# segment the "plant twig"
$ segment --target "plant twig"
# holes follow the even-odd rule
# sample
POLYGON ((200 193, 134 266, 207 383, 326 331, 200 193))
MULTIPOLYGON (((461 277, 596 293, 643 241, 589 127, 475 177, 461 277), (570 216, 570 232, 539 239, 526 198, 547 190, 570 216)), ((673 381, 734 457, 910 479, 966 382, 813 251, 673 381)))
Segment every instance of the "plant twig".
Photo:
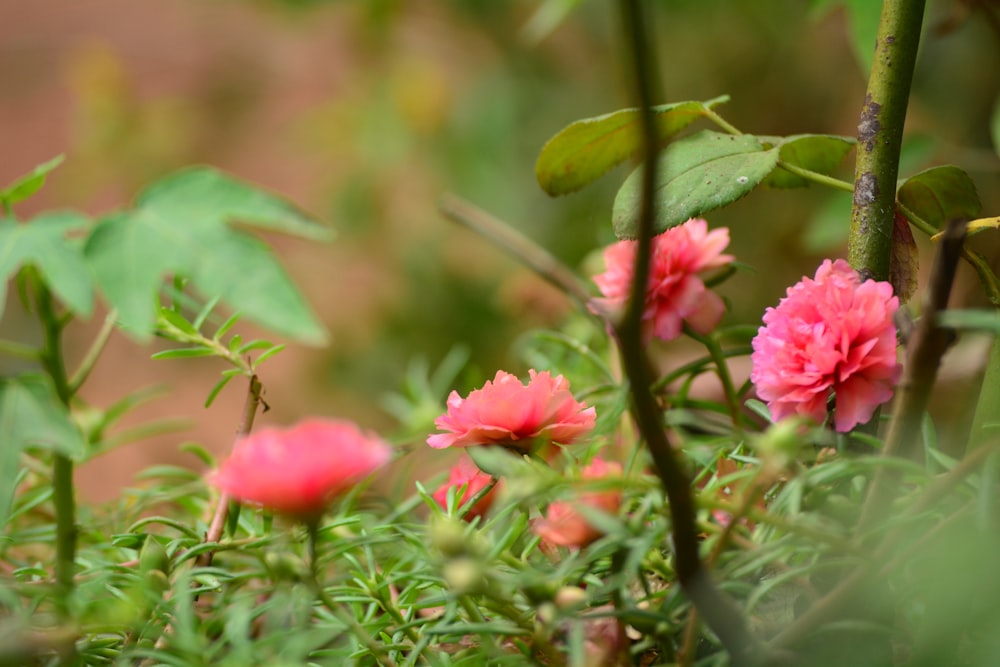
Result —
POLYGON ((874 56, 864 103, 859 120, 857 152, 854 180, 854 193, 847 258, 863 279, 888 280, 895 203, 895 194, 901 143, 924 11, 925 0, 885 0, 883 4, 874 56))
POLYGON ((103 324, 97 336, 86 354, 79 367, 69 380, 70 391, 75 394, 84 383, 89 376, 106 345, 114 329, 117 319, 117 309, 112 309, 106 316, 103 324))
MULTIPOLYGON (((261 401, 261 394, 262 386, 256 374, 249 376, 248 388, 241 419, 236 438, 238 440, 250 433, 261 401)), ((204 541, 209 543, 220 541, 228 514, 229 506, 231 499, 228 493, 222 492, 218 500, 204 541)), ((200 555, 197 561, 197 565, 206 567, 211 565, 214 552, 210 550, 200 555)))
POLYGON ((663 426, 661 413, 652 392, 649 365, 641 340, 641 320, 651 260, 650 256, 655 220, 655 192, 659 149, 651 107, 653 103, 654 62, 650 54, 645 20, 639 0, 624 0, 621 5, 625 37, 629 44, 634 87, 637 92, 641 131, 642 181, 637 251, 630 300, 624 316, 616 330, 624 372, 629 381, 635 419, 639 430, 648 447, 669 500, 676 571, 683 590, 730 655, 733 665, 756 665, 764 658, 760 647, 750 633, 746 620, 732 602, 718 589, 701 560, 690 480, 674 453, 663 426))
POLYGON ((439 202, 439 209, 444 216, 462 225, 493 242, 532 269, 540 276, 575 300, 584 312, 588 312, 588 305, 590 295, 577 276, 543 248, 526 237, 512 227, 460 197, 450 194, 444 194, 439 202))
MULTIPOLYGON (((920 441, 920 429, 923 415, 927 407, 941 358, 953 338, 951 333, 937 325, 937 314, 946 308, 965 235, 965 220, 954 220, 947 226, 932 267, 927 294, 921 317, 910 339, 903 378, 897 388, 897 394, 893 406, 893 417, 888 430, 882 456, 912 456, 920 441)), ((885 515, 900 474, 897 468, 883 467, 876 472, 864 504, 857 531, 863 535, 885 515)))

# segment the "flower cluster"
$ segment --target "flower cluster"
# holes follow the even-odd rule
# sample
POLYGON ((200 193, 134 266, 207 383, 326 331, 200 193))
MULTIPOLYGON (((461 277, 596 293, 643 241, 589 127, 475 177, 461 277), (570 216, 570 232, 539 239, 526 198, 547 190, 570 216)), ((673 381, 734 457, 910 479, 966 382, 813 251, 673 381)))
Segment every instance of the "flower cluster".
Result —
POLYGON ((846 432, 870 419, 876 408, 890 398, 900 373, 894 319, 899 304, 888 282, 863 281, 847 262, 826 260, 818 269, 814 279, 805 278, 787 290, 787 294, 775 308, 768 308, 763 319, 764 324, 752 342, 752 380, 761 399, 767 402, 775 421, 796 413, 822 423, 827 418, 830 393, 835 396, 834 426, 837 431, 846 432))
MULTIPOLYGON (((705 219, 692 219, 653 238, 650 271, 642 318, 644 339, 647 343, 652 337, 664 340, 674 340, 681 334, 684 322, 699 333, 708 333, 718 324, 725 310, 725 304, 719 296, 707 288, 699 275, 703 271, 721 267, 732 261, 734 257, 721 253, 729 243, 729 231, 725 228, 709 231, 705 219)), ((604 250, 605 272, 593 277, 604 298, 594 300, 597 305, 612 310, 622 309, 629 298, 634 271, 637 242, 628 240, 613 244, 604 250)))

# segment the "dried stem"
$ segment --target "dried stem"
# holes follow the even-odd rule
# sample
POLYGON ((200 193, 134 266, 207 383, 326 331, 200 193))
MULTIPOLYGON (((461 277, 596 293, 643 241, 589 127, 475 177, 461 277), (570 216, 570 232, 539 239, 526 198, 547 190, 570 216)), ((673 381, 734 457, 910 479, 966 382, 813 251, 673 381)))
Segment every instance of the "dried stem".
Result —
MULTIPOLYGON (((252 428, 261 400, 262 385, 255 374, 249 377, 247 394, 243 409, 241 421, 236 436, 237 440, 249 434, 252 428)), ((205 538, 206 543, 219 542, 221 538, 228 514, 229 505, 231 500, 229 494, 221 492, 205 538)), ((215 552, 210 550, 200 555, 197 562, 199 566, 210 566, 215 552)))

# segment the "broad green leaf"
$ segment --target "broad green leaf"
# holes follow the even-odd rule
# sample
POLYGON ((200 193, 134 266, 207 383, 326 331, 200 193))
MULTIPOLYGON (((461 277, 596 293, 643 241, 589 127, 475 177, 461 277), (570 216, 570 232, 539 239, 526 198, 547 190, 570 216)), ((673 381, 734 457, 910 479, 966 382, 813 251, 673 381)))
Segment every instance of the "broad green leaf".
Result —
MULTIPOLYGON (((67 238, 68 232, 86 227, 90 221, 79 213, 65 211, 42 214, 24 225, 9 219, 0 219, 0 281, 5 283, 24 265, 31 264, 38 268, 45 282, 58 297, 74 312, 86 318, 93 310, 93 280, 91 272, 85 261, 79 243, 67 238)), ((5 303, 6 285, 0 291, 0 315, 5 303)))
POLYGON ((83 436, 70 419, 68 412, 60 405, 47 381, 41 376, 26 376, 0 379, 0 466, 0 531, 7 522, 13 498, 15 481, 20 470, 20 454, 26 447, 37 446, 78 458, 83 455, 85 448, 83 436))
POLYGON ((13 181, 0 191, 0 203, 11 205, 27 199, 38 191, 45 183, 48 174, 60 165, 66 157, 61 154, 50 160, 35 167, 32 172, 13 181))
MULTIPOLYGON (((639 151, 640 143, 639 117, 637 108, 616 111, 602 116, 580 120, 568 125, 545 144, 536 163, 536 177, 543 190, 553 196, 564 195, 581 189, 639 151)), ((690 101, 661 105, 654 108, 659 140, 669 139, 714 107, 729 100, 727 95, 703 102, 690 101)))
MULTIPOLYGON (((833 135, 797 135, 786 137, 759 137, 760 141, 779 147, 779 160, 791 165, 822 174, 828 175, 840 164, 857 142, 852 138, 833 135)), ((764 179, 763 185, 778 188, 808 187, 811 181, 783 169, 779 166, 764 179)))
POLYGON ((952 219, 973 219, 980 214, 981 203, 973 181, 966 172, 952 165, 945 165, 928 169, 907 179, 898 190, 897 199, 901 204, 924 220, 940 230, 952 219))
MULTIPOLYGON (((695 217, 729 204, 746 195, 764 180, 776 166, 779 156, 778 147, 766 149, 756 136, 748 135, 735 136, 708 131, 702 131, 673 143, 660 153, 655 197, 656 233, 661 232, 695 217)), ((620 238, 635 238, 637 234, 640 202, 642 172, 640 167, 631 174, 619 191, 614 204, 613 223, 615 234, 620 238)))
POLYGON ((238 220, 263 229, 284 232, 315 239, 331 237, 329 232, 282 200, 206 167, 184 170, 153 185, 140 196, 136 208, 102 219, 87 241, 85 253, 109 302, 118 309, 120 319, 139 339, 148 339, 153 329, 157 307, 156 293, 167 274, 190 275, 194 287, 210 300, 221 296, 231 307, 275 331, 307 343, 320 344, 326 339, 324 330, 267 245, 230 225, 238 220))

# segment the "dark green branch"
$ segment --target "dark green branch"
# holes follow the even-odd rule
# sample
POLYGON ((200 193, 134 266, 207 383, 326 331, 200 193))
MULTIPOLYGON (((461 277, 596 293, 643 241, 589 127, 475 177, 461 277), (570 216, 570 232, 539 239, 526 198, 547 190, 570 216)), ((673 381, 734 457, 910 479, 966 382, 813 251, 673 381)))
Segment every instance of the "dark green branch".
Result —
POLYGON ((858 127, 858 140, 854 187, 854 200, 848 249, 848 260, 864 279, 888 280, 899 156, 905 119, 922 23, 925 0, 884 0, 873 62, 864 103, 858 127))
POLYGON ((629 43, 634 87, 637 93, 641 132, 642 183, 637 251, 629 305, 616 331, 624 371, 631 390, 634 416, 639 430, 648 447, 669 500, 676 570, 681 586, 710 629, 715 633, 731 657, 733 666, 759 664, 762 655, 741 613, 713 582, 699 555, 699 541, 690 480, 668 441, 659 407, 650 389, 652 380, 642 340, 642 318, 648 279, 655 218, 654 201, 659 149, 652 110, 656 95, 653 90, 656 77, 646 27, 650 24, 644 18, 640 0, 625 0, 621 4, 625 36, 629 43))

